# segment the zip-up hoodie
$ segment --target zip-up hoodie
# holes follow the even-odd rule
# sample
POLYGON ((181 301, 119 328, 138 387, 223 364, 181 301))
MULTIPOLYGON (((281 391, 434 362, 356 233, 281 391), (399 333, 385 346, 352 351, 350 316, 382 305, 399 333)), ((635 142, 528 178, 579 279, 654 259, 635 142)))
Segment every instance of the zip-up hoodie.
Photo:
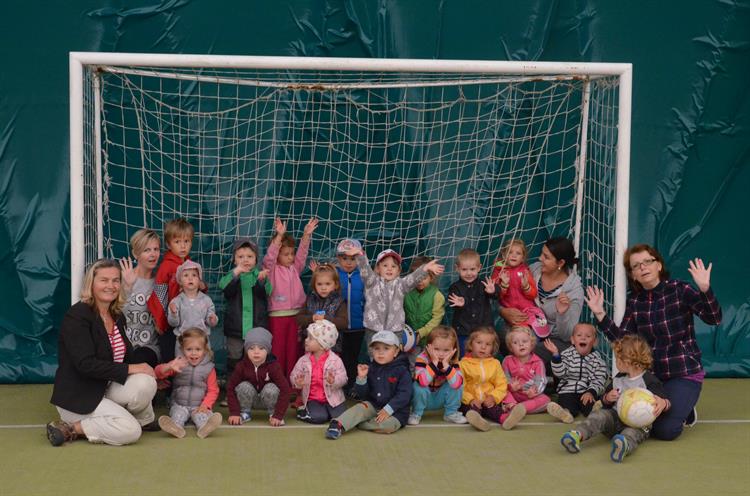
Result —
POLYGON ((358 397, 371 402, 377 410, 384 409, 400 422, 401 426, 405 426, 409 415, 412 392, 412 379, 409 369, 409 360, 406 353, 400 353, 393 361, 382 365, 377 363, 373 360, 369 365, 369 369, 366 381, 361 382, 358 377, 355 386, 355 391, 358 397))
POLYGON ((279 363, 273 355, 269 353, 265 362, 258 367, 254 366, 246 354, 235 368, 233 373, 228 382, 226 387, 229 412, 230 416, 240 416, 240 406, 235 389, 241 382, 250 382, 259 393, 268 382, 274 383, 281 390, 272 416, 279 420, 283 419, 288 406, 292 390, 279 363))
POLYGON ((464 387, 461 401, 464 404, 468 404, 475 399, 482 401, 490 395, 494 398, 496 403, 500 404, 507 394, 508 387, 506 377, 500 362, 495 357, 481 358, 467 357, 462 358, 459 362, 459 366, 464 380, 464 387))
POLYGON ((573 393, 581 394, 589 392, 598 399, 604 391, 608 373, 607 366, 599 353, 595 349, 583 357, 575 347, 571 346, 558 355, 552 356, 551 361, 551 368, 554 375, 560 380, 557 389, 558 394, 573 393))

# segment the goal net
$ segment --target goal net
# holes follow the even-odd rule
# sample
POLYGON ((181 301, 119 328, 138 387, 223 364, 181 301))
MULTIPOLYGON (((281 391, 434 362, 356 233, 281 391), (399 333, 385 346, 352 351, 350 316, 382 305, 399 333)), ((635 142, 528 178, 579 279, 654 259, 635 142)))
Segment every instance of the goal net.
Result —
POLYGON ((542 64, 428 61, 408 61, 199 56, 128 57, 125 64, 108 54, 74 54, 81 63, 71 69, 81 85, 74 111, 80 113, 71 129, 81 127, 72 168, 73 299, 85 266, 101 256, 120 257, 128 254, 128 238, 139 228, 150 227, 160 231, 165 222, 180 216, 189 219, 196 231, 191 257, 203 264, 206 281, 217 304, 223 301, 217 289, 218 279, 231 268, 231 244, 238 236, 255 238, 265 253, 275 216, 286 220, 296 238, 310 216, 321 220, 312 242, 310 257, 317 260, 333 259, 337 242, 346 236, 361 240, 370 258, 386 247, 397 250, 405 259, 404 270, 414 255, 430 255, 442 260, 448 272, 439 282, 443 290, 454 280, 453 259, 463 247, 478 249, 487 274, 505 239, 523 238, 534 260, 546 238, 565 235, 575 240, 581 262, 579 272, 585 284, 603 287, 608 302, 624 299, 624 278, 617 274, 627 226, 627 151, 629 124, 623 125, 622 114, 629 118, 629 64, 542 64), (627 108, 623 112, 622 74, 628 77, 627 108), (623 294, 614 295, 617 277, 623 294))

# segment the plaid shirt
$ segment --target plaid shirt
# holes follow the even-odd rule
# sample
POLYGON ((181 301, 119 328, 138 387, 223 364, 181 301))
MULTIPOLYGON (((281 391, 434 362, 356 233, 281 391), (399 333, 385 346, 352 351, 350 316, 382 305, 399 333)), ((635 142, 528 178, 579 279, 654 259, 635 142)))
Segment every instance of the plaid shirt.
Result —
POLYGON ((695 289, 685 282, 676 280, 668 280, 662 282, 652 290, 644 290, 632 293, 628 298, 624 316, 619 327, 607 316, 597 325, 611 341, 627 334, 639 334, 652 346, 654 361, 653 368, 656 376, 663 381, 695 374, 702 370, 701 353, 696 340, 694 326, 694 313, 708 325, 718 325, 721 321, 722 315, 720 305, 710 288, 705 294, 695 289))

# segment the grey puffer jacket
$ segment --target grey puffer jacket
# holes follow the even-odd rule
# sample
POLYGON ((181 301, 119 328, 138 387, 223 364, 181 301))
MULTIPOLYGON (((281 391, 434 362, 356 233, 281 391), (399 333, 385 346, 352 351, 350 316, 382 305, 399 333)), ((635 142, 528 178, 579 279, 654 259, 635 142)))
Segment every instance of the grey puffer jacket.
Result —
POLYGON ((214 368, 214 364, 207 355, 206 355, 201 363, 196 366, 188 365, 184 367, 182 371, 174 376, 172 399, 178 405, 189 407, 199 407, 201 404, 207 392, 207 380, 209 375, 214 368))

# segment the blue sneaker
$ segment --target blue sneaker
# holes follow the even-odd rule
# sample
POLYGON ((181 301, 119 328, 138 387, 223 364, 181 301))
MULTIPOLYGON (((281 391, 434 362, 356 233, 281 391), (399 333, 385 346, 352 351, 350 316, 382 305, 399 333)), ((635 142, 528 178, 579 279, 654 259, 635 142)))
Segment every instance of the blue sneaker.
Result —
POLYGON ((628 453, 629 448, 627 439, 621 434, 618 434, 612 437, 612 450, 610 456, 613 461, 618 463, 622 462, 624 458, 628 453))
POLYGON ((247 411, 244 411, 240 412, 241 423, 243 424, 250 421, 252 417, 251 412, 247 411))
POLYGON ((343 427, 340 422, 336 420, 332 420, 329 425, 326 431, 326 438, 333 440, 340 438, 344 431, 343 427))
POLYGON ((581 436, 579 432, 574 430, 572 430, 565 433, 562 437, 560 441, 563 447, 570 453, 574 454, 580 452, 581 448, 581 436))

